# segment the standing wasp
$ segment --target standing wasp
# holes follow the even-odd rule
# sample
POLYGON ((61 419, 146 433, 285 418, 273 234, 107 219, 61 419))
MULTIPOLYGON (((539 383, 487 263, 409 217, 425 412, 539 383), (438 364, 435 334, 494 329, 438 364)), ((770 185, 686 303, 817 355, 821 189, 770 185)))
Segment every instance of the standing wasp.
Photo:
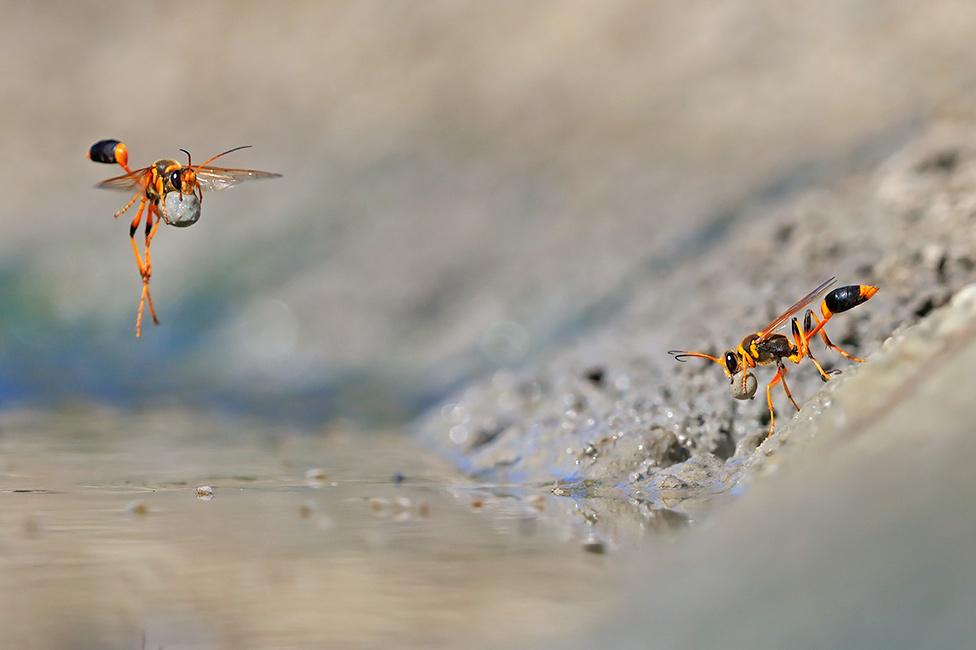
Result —
POLYGON ((153 323, 159 325, 149 289, 152 267, 150 247, 160 221, 176 227, 188 227, 199 220, 204 190, 213 191, 227 189, 245 181, 280 177, 280 174, 254 170, 213 167, 208 164, 227 154, 251 147, 249 145, 236 147, 215 155, 198 165, 193 165, 189 151, 179 149, 188 157, 185 165, 170 159, 160 159, 146 167, 132 171, 128 165, 128 151, 126 145, 118 140, 107 139, 93 143, 88 152, 88 158, 95 162, 120 165, 127 174, 102 181, 95 187, 134 193, 133 197, 114 215, 117 219, 139 201, 137 212, 130 225, 130 238, 143 285, 136 317, 136 337, 140 337, 144 306, 147 302, 153 323), (140 254, 135 236, 145 213, 144 259, 140 254))
POLYGON ((790 318, 823 295, 834 283, 836 278, 832 277, 791 306, 760 331, 747 335, 736 348, 727 350, 721 358, 706 353, 677 350, 668 351, 677 361, 684 362, 687 357, 703 358, 720 365, 730 379, 732 396, 738 399, 753 399, 759 384, 750 369, 760 365, 776 364, 777 372, 765 388, 770 417, 768 437, 773 434, 775 418, 771 392, 773 387, 780 383, 793 406, 799 410, 786 381, 787 370, 784 360, 799 364, 806 356, 812 361, 825 383, 830 377, 813 355, 809 342, 819 334, 826 346, 852 361, 859 363, 863 360, 853 356, 831 342, 824 328, 833 315, 847 311, 867 301, 878 291, 878 287, 867 285, 850 285, 831 290, 823 300, 820 307, 822 319, 808 308, 801 328, 796 317, 791 319, 792 341, 786 336, 777 332, 790 318))

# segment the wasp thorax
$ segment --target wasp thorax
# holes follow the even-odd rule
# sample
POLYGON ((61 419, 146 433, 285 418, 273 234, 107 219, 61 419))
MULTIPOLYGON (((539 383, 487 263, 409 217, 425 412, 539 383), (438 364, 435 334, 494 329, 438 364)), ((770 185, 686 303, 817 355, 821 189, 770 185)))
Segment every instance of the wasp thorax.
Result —
POLYGON ((189 227, 199 220, 201 209, 199 198, 193 193, 181 193, 177 191, 172 191, 165 194, 162 213, 164 221, 169 225, 180 227, 189 227))
POLYGON ((757 391, 758 387, 758 381, 753 373, 746 371, 740 376, 733 377, 730 389, 731 396, 736 399, 743 400, 752 399, 757 391))

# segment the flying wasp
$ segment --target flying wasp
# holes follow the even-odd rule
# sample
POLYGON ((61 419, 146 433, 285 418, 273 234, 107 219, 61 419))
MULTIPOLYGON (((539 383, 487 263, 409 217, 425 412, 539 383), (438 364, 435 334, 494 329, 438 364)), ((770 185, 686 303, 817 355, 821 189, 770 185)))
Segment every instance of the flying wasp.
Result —
POLYGON ((152 267, 150 247, 160 222, 177 227, 188 227, 199 220, 204 191, 214 191, 227 189, 245 181, 280 177, 280 174, 255 170, 214 167, 209 164, 222 156, 250 147, 250 145, 236 147, 212 156, 199 165, 193 165, 190 152, 180 149, 188 157, 185 165, 171 159, 160 159, 146 167, 132 171, 128 165, 128 149, 124 143, 112 138, 93 143, 88 152, 88 158, 95 162, 119 165, 127 173, 101 182, 95 187, 133 193, 131 198, 114 216, 118 218, 138 202, 138 207, 129 229, 132 246, 143 285, 136 316, 136 337, 140 337, 144 307, 147 303, 153 324, 159 324, 149 289, 152 267), (135 236, 144 217, 144 255, 140 255, 135 236))
POLYGON ((772 388, 781 383, 788 398, 796 410, 800 408, 794 399, 786 381, 787 369, 785 359, 797 364, 807 357, 816 367, 824 383, 830 379, 830 375, 814 357, 810 345, 811 340, 819 335, 826 346, 852 361, 859 363, 863 361, 840 348, 831 341, 824 328, 828 321, 836 314, 847 311, 867 301, 878 291, 878 287, 867 285, 850 285, 834 289, 826 294, 820 306, 821 318, 808 308, 805 314, 802 326, 794 315, 821 297, 836 282, 833 276, 788 308, 760 331, 747 335, 736 347, 728 350, 720 357, 700 352, 673 350, 668 352, 678 361, 683 362, 689 357, 706 359, 721 366, 730 380, 732 396, 738 399, 753 399, 758 387, 757 380, 750 370, 760 365, 776 365, 776 373, 766 387, 766 397, 770 415, 768 437, 773 434, 775 417, 772 399, 772 388), (791 319, 792 340, 777 331, 791 319))

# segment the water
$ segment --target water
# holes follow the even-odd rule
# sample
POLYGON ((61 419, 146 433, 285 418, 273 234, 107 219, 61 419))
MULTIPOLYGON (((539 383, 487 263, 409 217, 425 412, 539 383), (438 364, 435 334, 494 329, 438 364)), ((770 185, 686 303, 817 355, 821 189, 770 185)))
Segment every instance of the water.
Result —
POLYGON ((54 415, 15 413, 3 417, 0 445, 0 645, 6 647, 59 648, 183 648, 428 647, 442 643, 491 646, 568 634, 606 614, 615 573, 603 552, 635 538, 640 526, 635 518, 603 531, 573 499, 555 497, 547 487, 510 489, 472 484, 394 435, 331 431, 327 437, 268 432, 260 427, 171 413, 130 417, 88 410, 54 415), (197 486, 213 487, 213 498, 197 498, 197 486))

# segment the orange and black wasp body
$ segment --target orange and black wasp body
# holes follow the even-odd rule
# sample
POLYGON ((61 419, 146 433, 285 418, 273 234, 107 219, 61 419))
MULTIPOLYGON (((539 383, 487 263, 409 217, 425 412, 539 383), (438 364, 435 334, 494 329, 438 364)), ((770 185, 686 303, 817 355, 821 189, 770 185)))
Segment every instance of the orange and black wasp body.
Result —
POLYGON ((826 346, 853 362, 863 361, 849 354, 831 341, 823 327, 836 314, 845 312, 867 301, 877 292, 879 288, 869 285, 851 285, 838 288, 827 293, 820 305, 821 318, 808 308, 802 324, 793 316, 822 296, 834 283, 837 278, 830 278, 791 306, 760 331, 747 335, 736 347, 728 350, 720 357, 705 353, 676 350, 668 351, 679 361, 684 361, 686 357, 703 358, 720 365, 732 384, 732 395, 738 399, 751 399, 756 392, 757 383, 750 370, 761 365, 777 365, 776 373, 765 389, 770 416, 769 435, 773 434, 775 417, 771 392, 773 387, 780 383, 793 406, 799 410, 786 381, 787 369, 785 359, 797 364, 808 357, 816 367, 823 381, 828 381, 830 376, 812 354, 809 342, 819 334, 826 346), (791 324, 791 338, 777 332, 788 320, 791 324))
POLYGON ((132 171, 128 165, 128 150, 125 144, 117 140, 108 139, 97 142, 90 147, 87 157, 95 162, 120 165, 126 174, 100 182, 96 187, 134 193, 132 197, 114 216, 118 218, 138 202, 138 207, 129 229, 132 246, 143 285, 136 317, 136 336, 140 337, 144 305, 148 302, 151 318, 155 324, 159 325, 149 289, 152 267, 150 247, 160 222, 179 227, 192 226, 199 218, 204 190, 213 191, 226 189, 248 180, 275 178, 281 174, 253 170, 213 167, 209 163, 224 155, 249 147, 236 147, 211 157, 201 164, 193 165, 189 151, 180 149, 188 157, 185 165, 171 159, 160 159, 146 167, 132 171), (144 256, 140 254, 135 235, 144 219, 144 256))

